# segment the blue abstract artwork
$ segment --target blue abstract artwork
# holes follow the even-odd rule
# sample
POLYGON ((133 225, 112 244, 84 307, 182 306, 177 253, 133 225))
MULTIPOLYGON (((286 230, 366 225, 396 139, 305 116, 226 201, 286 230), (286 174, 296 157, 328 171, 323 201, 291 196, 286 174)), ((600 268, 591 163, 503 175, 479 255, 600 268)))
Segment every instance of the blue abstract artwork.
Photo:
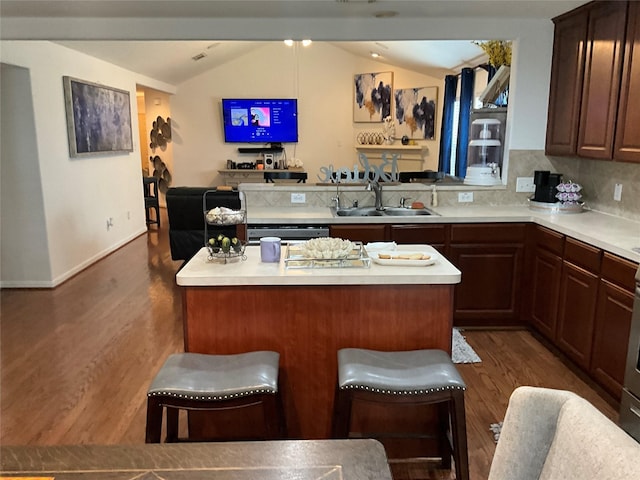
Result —
POLYGON ((435 139, 435 122, 437 107, 437 87, 422 87, 420 88, 399 89, 394 91, 395 113, 396 138, 400 138, 405 135, 411 138, 432 140, 435 139))
POLYGON ((378 123, 383 121, 387 117, 391 115, 391 107, 393 87, 393 72, 383 72, 381 73, 372 73, 356 74, 354 77, 354 122, 363 122, 378 123))

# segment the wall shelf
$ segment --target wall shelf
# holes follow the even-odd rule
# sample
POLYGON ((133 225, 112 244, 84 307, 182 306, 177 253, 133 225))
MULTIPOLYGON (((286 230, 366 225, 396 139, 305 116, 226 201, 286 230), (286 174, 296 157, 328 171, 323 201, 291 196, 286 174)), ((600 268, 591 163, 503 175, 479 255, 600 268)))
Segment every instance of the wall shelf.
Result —
POLYGON ((356 151, 365 154, 369 160, 380 161, 383 153, 398 154, 398 166, 402 171, 404 162, 412 162, 407 167, 411 170, 416 170, 415 162, 419 162, 419 170, 425 169, 424 163, 429 153, 429 149, 427 145, 404 145, 400 144, 386 145, 368 145, 356 145, 356 151))

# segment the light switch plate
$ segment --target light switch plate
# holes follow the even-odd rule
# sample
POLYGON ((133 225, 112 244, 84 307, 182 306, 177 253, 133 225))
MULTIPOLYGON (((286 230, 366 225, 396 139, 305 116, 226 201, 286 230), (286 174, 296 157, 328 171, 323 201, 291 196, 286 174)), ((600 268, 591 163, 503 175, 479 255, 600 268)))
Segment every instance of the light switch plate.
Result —
POLYGON ((520 193, 524 192, 531 193, 535 192, 535 186, 533 177, 517 177, 516 192, 520 193))
POLYGON ((304 193, 291 193, 291 203, 305 203, 306 201, 306 194, 304 193))
POLYGON ((622 193, 623 185, 619 183, 616 183, 614 189, 614 197, 613 197, 615 201, 621 201, 621 197, 622 193))

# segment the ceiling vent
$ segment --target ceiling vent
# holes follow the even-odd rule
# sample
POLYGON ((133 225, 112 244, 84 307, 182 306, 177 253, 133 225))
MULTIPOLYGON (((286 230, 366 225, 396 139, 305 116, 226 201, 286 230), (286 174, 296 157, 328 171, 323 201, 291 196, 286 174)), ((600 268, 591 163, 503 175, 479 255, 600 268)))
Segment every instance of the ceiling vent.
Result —
POLYGON ((206 54, 204 53, 200 53, 196 55, 192 57, 191 57, 193 61, 198 61, 206 57, 206 54))

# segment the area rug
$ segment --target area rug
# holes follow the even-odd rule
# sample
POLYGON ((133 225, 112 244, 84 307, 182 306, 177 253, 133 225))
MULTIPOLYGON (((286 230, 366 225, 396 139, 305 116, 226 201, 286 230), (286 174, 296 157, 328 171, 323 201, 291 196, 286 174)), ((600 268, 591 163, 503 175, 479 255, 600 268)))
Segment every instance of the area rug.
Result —
POLYGON ((503 422, 497 422, 499 423, 490 424, 489 431, 490 429, 493 433, 495 443, 497 443, 500 437, 501 431, 503 424, 503 422))
POLYGON ((453 328, 452 351, 452 359, 454 363, 480 363, 482 360, 473 349, 466 341, 464 337, 457 328, 453 328))

